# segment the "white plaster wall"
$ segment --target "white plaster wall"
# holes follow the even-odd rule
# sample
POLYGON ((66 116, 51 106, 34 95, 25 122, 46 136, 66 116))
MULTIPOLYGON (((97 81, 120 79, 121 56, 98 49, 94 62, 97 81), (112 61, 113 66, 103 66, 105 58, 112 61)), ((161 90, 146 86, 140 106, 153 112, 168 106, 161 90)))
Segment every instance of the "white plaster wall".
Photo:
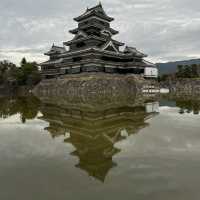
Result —
POLYGON ((158 69, 153 67, 146 67, 144 72, 144 76, 147 77, 153 77, 157 78, 158 76, 158 69))
POLYGON ((146 103, 146 107, 145 105, 146 109, 146 112, 149 113, 156 113, 154 112, 158 113, 159 111, 159 102, 154 102, 150 103, 146 103))

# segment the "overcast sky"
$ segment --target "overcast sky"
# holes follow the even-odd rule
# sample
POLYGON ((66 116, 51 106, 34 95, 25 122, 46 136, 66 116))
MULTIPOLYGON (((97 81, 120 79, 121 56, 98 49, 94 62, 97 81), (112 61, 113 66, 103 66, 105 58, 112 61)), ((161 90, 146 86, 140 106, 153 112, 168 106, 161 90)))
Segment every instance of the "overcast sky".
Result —
MULTIPOLYGON (((154 62, 178 60, 196 58, 200 58, 200 0, 101 0, 103 6, 108 15, 116 19, 111 23, 112 27, 120 31, 120 35, 114 37, 128 45, 136 47, 149 55, 149 60, 154 62)), ((18 63, 22 57, 26 57, 30 61, 34 60, 38 62, 43 61, 48 58, 42 54, 51 47, 53 42, 59 45, 63 42, 71 39, 72 35, 67 32, 78 25, 72 20, 84 12, 87 6, 91 7, 97 4, 98 0, 7 0, 0 0, 0 60, 6 59, 18 63)))

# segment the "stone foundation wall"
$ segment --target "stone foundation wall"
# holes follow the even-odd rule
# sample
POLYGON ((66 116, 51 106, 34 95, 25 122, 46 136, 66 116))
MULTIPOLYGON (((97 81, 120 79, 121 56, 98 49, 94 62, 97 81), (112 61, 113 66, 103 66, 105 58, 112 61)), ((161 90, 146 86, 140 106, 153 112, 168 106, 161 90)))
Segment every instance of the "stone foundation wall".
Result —
POLYGON ((200 95, 200 79, 181 79, 183 80, 179 80, 168 83, 168 88, 169 86, 170 92, 171 94, 182 95, 188 95, 193 96, 200 95))
POLYGON ((105 102, 108 106, 118 104, 122 105, 126 105, 134 103, 136 98, 142 96, 142 87, 147 81, 139 75, 121 75, 100 73, 96 74, 84 73, 83 74, 73 75, 66 75, 59 78, 58 79, 44 80, 38 85, 34 89, 34 94, 41 99, 50 99, 53 101, 58 101, 65 103, 72 104, 82 104, 86 105, 90 101, 90 105, 95 106, 101 105, 105 102))

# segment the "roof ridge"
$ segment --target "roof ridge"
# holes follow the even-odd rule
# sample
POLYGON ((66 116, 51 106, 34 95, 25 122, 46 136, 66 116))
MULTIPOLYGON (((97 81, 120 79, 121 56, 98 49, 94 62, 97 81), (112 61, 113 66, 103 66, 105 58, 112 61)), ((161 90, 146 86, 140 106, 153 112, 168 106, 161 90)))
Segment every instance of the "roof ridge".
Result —
POLYGON ((54 47, 64 49, 64 47, 59 46, 55 45, 51 46, 54 47))
POLYGON ((90 8, 87 8, 88 11, 90 11, 100 7, 101 8, 103 9, 101 2, 99 2, 99 4, 90 8))
POLYGON ((78 17, 74 18, 75 22, 76 21, 82 20, 80 19, 88 15, 94 14, 98 14, 102 16, 105 15, 104 17, 106 17, 108 21, 112 21, 114 20, 113 18, 108 16, 103 8, 103 7, 100 1, 99 4, 93 7, 89 8, 87 7, 86 11, 81 15, 78 17))
POLYGON ((126 46, 124 50, 124 52, 127 52, 137 54, 143 57, 147 57, 147 55, 137 49, 136 47, 126 46))

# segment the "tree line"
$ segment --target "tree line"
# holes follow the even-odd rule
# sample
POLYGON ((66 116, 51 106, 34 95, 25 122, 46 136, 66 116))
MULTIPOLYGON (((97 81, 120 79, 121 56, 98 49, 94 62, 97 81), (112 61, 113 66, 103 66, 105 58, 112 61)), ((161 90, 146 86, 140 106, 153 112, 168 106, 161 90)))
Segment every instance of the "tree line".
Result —
POLYGON ((176 77, 179 78, 199 78, 200 76, 200 65, 194 64, 190 65, 179 65, 177 66, 177 70, 176 77))
POLYGON ((36 85, 41 79, 41 77, 40 72, 38 68, 38 64, 35 62, 27 62, 26 58, 23 58, 21 61, 20 66, 18 66, 8 61, 0 61, 0 85, 4 85, 13 84, 19 86, 26 86, 24 85, 31 86, 36 85))
POLYGON ((177 68, 176 73, 171 74, 167 74, 163 75, 160 77, 159 78, 160 81, 165 81, 170 79, 174 80, 172 79, 176 79, 193 78, 200 78, 200 63, 199 65, 197 64, 194 64, 190 65, 178 65, 177 68))
POLYGON ((200 104, 199 100, 192 99, 194 100, 178 100, 177 99, 176 104, 180 109, 179 113, 181 114, 188 113, 192 113, 196 115, 198 115, 200 112, 200 104))
POLYGON ((7 118, 11 116, 16 114, 20 114, 21 120, 23 124, 24 122, 25 124, 26 120, 30 120, 35 118, 40 110, 40 100, 33 96, 29 96, 25 97, 19 97, 12 99, 14 98, 1 98, 0 111, 0 118, 6 119, 7 118))

